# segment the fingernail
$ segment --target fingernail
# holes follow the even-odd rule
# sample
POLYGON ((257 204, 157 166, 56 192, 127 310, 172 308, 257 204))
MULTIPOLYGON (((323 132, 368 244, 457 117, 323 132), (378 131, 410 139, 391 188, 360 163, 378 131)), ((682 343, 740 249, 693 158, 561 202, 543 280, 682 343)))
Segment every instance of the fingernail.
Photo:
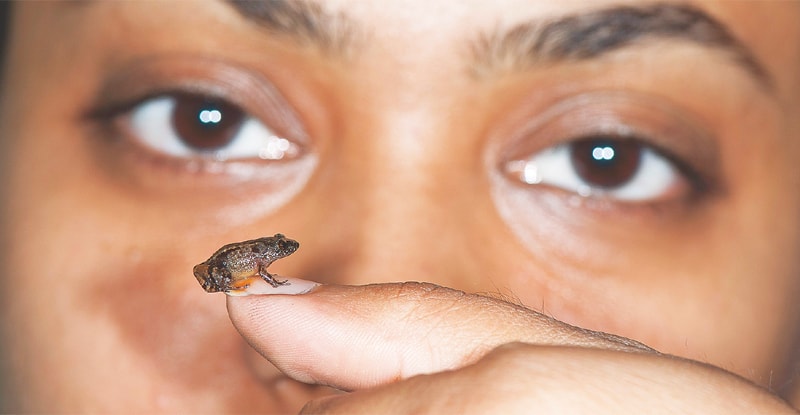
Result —
MULTIPOLYGON (((274 287, 262 279, 256 277, 252 283, 243 289, 239 290, 233 290, 224 293, 230 296, 266 295, 273 294, 286 294, 293 295, 306 293, 321 284, 315 282, 293 278, 284 278, 288 283, 274 287)), ((276 279, 282 280, 280 276, 276 279)))

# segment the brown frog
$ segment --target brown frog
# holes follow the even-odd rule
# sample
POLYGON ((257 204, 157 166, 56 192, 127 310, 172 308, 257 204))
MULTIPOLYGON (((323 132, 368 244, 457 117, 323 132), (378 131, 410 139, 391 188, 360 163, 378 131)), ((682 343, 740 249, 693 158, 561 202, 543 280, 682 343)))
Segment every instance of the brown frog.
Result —
POLYGON ((236 292, 244 289, 252 283, 254 278, 261 277, 268 283, 275 287, 288 284, 288 281, 279 281, 271 274, 266 271, 267 267, 274 261, 290 255, 298 249, 299 243, 280 234, 276 234, 271 237, 266 237, 225 245, 213 254, 208 260, 195 266, 193 272, 198 281, 207 292, 236 292))

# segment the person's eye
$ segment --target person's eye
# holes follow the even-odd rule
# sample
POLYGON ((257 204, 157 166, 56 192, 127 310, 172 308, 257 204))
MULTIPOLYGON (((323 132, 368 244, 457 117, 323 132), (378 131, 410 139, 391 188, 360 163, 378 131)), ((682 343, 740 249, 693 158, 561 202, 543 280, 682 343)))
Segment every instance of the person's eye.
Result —
POLYGON ((197 158, 212 158, 217 161, 257 159, 276 160, 296 157, 300 152, 299 145, 279 136, 260 120, 250 115, 237 106, 222 99, 202 95, 186 94, 170 94, 147 99, 133 106, 124 117, 130 138, 152 151, 169 157, 186 159, 197 158))
POLYGON ((593 210, 617 207, 633 208, 677 206, 700 206, 697 202, 718 193, 722 187, 718 170, 718 151, 706 125, 679 107, 656 97, 632 93, 597 91, 570 97, 530 116, 523 110, 510 133, 501 133, 499 141, 497 172, 511 188, 503 186, 511 194, 545 195, 538 190, 556 190, 560 193, 578 195, 587 200, 603 202, 589 204, 593 210))
POLYGON ((642 141, 632 138, 620 138, 600 136, 580 139, 550 147, 523 159, 509 161, 506 166, 507 173, 525 184, 552 186, 587 197, 599 197, 628 202, 650 202, 664 200, 687 193, 689 183, 682 171, 666 156, 642 141))

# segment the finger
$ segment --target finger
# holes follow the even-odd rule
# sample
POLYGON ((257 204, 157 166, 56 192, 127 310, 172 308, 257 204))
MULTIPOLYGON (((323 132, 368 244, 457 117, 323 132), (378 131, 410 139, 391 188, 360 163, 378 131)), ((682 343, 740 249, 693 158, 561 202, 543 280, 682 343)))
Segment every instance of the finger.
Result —
POLYGON ((228 297, 228 311, 233 324, 250 344, 286 374, 302 382, 323 384, 346 390, 366 388, 425 373, 431 373, 461 367, 477 360, 496 346, 512 342, 523 342, 544 345, 568 345, 637 351, 650 350, 631 341, 570 326, 531 310, 496 299, 423 283, 395 283, 360 286, 320 285, 306 293, 298 295, 265 295, 241 297, 228 297))
POLYGON ((403 414, 440 413, 477 414, 493 413, 512 414, 552 414, 575 413, 609 414, 630 413, 757 413, 784 414, 797 413, 775 395, 739 377, 718 368, 683 359, 654 354, 630 353, 590 348, 539 346, 516 343, 498 347, 474 364, 455 370, 420 376, 352 393, 313 400, 306 404, 301 413, 318 414, 361 414, 384 413, 403 414))

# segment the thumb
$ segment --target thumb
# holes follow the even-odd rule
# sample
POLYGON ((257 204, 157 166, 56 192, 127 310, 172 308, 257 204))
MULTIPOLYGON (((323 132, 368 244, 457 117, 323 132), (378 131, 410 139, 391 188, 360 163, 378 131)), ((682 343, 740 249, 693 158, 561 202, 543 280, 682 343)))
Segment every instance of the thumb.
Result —
POLYGON ((287 375, 303 382, 328 385, 345 390, 366 388, 421 374, 453 369, 475 362, 495 347, 512 342, 524 342, 545 345, 570 345, 635 351, 650 350, 645 347, 626 339, 573 327, 526 308, 493 298, 463 292, 426 283, 407 282, 358 286, 319 285, 307 292, 296 295, 262 295, 228 298, 227 306, 231 320, 243 337, 257 350, 287 375))

